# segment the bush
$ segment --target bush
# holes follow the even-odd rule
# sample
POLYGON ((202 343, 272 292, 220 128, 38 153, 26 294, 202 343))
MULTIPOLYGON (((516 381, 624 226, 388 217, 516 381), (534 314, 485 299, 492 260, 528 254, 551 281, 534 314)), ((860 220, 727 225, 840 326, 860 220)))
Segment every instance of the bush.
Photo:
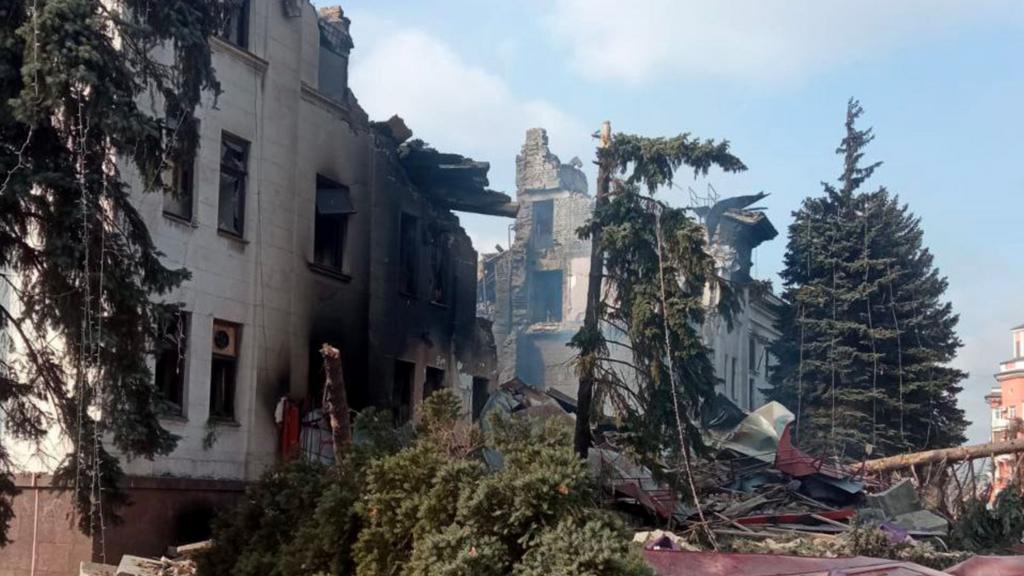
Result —
POLYGON ((338 471, 296 461, 267 473, 250 489, 243 505, 217 522, 214 550, 200 561, 201 576, 302 576, 309 575, 408 576, 589 575, 637 576, 650 574, 616 518, 599 509, 585 463, 572 452, 571 432, 564 422, 550 421, 542 425, 520 418, 496 420, 490 444, 503 458, 502 468, 490 472, 479 455, 484 443, 479 431, 458 418, 458 402, 449 391, 438 391, 427 400, 413 442, 400 450, 401 442, 370 414, 364 436, 378 439, 354 449, 338 471))

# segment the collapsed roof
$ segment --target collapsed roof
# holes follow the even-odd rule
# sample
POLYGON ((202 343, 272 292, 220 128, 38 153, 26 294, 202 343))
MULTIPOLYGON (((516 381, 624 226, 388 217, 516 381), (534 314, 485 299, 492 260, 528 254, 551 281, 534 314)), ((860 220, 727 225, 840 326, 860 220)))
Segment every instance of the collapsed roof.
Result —
POLYGON ((401 144, 398 149, 398 158, 413 183, 421 190, 439 204, 451 210, 487 215, 515 218, 519 206, 512 201, 509 195, 488 188, 489 183, 487 175, 490 166, 488 162, 477 161, 458 154, 439 152, 421 140, 417 139, 401 144))

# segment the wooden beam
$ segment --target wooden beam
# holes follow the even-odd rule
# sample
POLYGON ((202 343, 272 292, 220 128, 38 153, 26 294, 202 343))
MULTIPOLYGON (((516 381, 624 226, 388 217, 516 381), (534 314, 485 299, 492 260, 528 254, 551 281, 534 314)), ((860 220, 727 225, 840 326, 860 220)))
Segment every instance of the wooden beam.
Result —
POLYGON ((1019 438, 1014 440, 926 451, 900 455, 867 461, 863 465, 862 471, 872 473, 909 468, 919 465, 943 461, 950 462, 956 462, 996 456, 1000 455, 1024 452, 1024 438, 1019 438))

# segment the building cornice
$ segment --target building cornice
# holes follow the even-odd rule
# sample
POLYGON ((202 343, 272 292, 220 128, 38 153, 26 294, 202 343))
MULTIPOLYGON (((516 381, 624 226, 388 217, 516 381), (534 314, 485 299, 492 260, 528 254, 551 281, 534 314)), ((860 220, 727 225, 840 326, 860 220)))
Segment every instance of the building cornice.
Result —
POLYGON ((253 69, 263 76, 269 66, 269 62, 249 51, 216 37, 212 37, 208 40, 213 51, 228 55, 240 61, 253 69))

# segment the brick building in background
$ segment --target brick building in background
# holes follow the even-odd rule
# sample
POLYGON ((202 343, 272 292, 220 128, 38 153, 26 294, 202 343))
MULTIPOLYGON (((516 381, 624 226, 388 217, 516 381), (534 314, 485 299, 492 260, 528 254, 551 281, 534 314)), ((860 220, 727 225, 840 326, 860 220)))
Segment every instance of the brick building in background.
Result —
MULTIPOLYGON (((1001 441, 1024 437, 1024 427, 1021 422, 1024 417, 1024 323, 1011 329, 1011 358, 999 364, 999 372, 995 374, 996 384, 985 397, 991 409, 991 422, 992 432, 991 441, 1001 441)), ((992 499, 1013 480, 1016 463, 1017 454, 1007 454, 994 458, 992 499)))
MULTIPOLYGON (((164 405, 162 425, 181 439, 169 456, 125 462, 126 489, 134 504, 121 512, 126 522, 90 539, 74 528, 68 492, 50 485, 49 475, 67 450, 58 432, 41 445, 17 444, 12 454, 21 472, 10 545, 0 549, 0 576, 64 576, 77 573, 79 560, 98 559, 102 542, 108 559, 127 554, 160 556, 168 546, 206 538, 214 511, 230 505, 249 482, 282 457, 277 408, 283 397, 308 414, 320 404, 323 377, 318 349, 324 341, 340 348, 352 408, 375 406, 393 410, 397 424, 414 417, 424 397, 439 387, 452 387, 463 400, 467 414, 486 399, 496 365, 489 323, 476 319, 476 252, 452 210, 510 216, 516 211, 509 197, 486 189, 488 165, 453 154, 443 154, 409 138, 411 133, 397 117, 386 123, 371 123, 348 87, 349 23, 338 8, 316 9, 306 0, 256 0, 239 2, 225 37, 210 39, 213 61, 223 91, 214 108, 209 94, 197 112, 200 145, 191 164, 173 167, 178 195, 146 194, 133 182, 134 200, 168 266, 188 268, 192 277, 165 299, 183 303, 184 313, 167 331, 153 371, 164 405)), ((330 446, 311 447, 329 455, 330 446)))

